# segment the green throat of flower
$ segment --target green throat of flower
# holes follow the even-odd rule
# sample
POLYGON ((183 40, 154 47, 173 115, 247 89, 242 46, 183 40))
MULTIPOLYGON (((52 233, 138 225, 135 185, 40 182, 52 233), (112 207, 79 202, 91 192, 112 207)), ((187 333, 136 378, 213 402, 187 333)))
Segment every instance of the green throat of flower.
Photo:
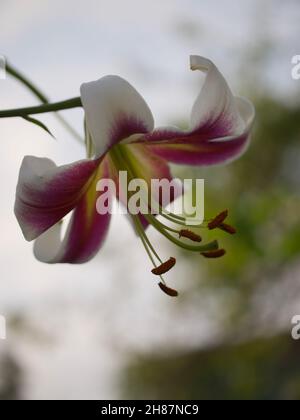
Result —
MULTIPOLYGON (((207 243, 202 243, 202 236, 192 230, 190 225, 189 218, 183 215, 179 215, 169 212, 157 202, 158 213, 154 215, 150 211, 142 216, 151 226, 168 240, 178 247, 186 251, 197 253, 206 258, 212 259, 221 257, 225 255, 225 250, 220 248, 217 240, 207 243), (161 216, 159 220, 157 216, 161 216)), ((178 292, 167 286, 163 276, 175 266, 177 260, 171 256, 167 261, 163 261, 146 233, 139 215, 134 215, 129 212, 136 230, 153 266, 152 273, 160 278, 159 286, 163 292, 172 297, 178 296, 178 292)), ((134 179, 143 179, 143 172, 127 144, 118 144, 109 151, 109 158, 114 167, 118 171, 126 171, 128 176, 128 183, 134 179)), ((198 224, 194 221, 192 225, 192 229, 204 229, 209 230, 220 229, 230 234, 236 233, 235 228, 225 223, 228 213, 227 209, 214 218, 198 224)))

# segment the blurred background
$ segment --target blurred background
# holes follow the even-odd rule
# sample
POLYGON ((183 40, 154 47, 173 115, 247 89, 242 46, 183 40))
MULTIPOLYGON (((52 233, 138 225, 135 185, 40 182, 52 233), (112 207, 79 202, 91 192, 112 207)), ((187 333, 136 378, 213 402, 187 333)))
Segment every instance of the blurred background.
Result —
MULTIPOLYGON (((62 165, 84 157, 84 148, 70 136, 51 114, 40 117, 55 135, 56 141, 38 128, 19 118, 0 120, 1 151, 0 155, 1 193, 0 313, 7 318, 7 340, 0 342, 0 399, 300 399, 300 343, 291 338, 291 318, 300 312, 300 207, 299 187, 300 167, 300 82, 291 78, 292 57, 300 53, 300 5, 298 0, 221 0, 125 0, 63 0, 0 0, 0 53, 27 75, 55 101, 79 95, 79 85, 107 74, 118 74, 129 80, 143 95, 153 111, 157 125, 187 124, 191 107, 200 89, 201 75, 189 71, 189 54, 204 55, 215 61, 235 93, 250 97, 257 109, 257 119, 251 148, 242 159, 226 167, 191 169, 173 166, 173 173, 180 177, 204 177, 206 181, 206 214, 210 216, 225 208, 231 208, 231 221, 239 230, 235 237, 221 236, 220 240, 229 252, 223 260, 211 262, 183 253, 177 255, 179 262, 168 278, 170 284, 181 291, 180 298, 173 300, 162 294, 153 281, 147 257, 125 217, 114 216, 107 243, 94 260, 82 266, 43 265, 34 259, 31 245, 25 242, 13 214, 14 197, 19 168, 24 155, 47 156, 62 165)), ((38 103, 19 83, 8 78, 0 81, 0 109, 27 106, 38 103)), ((178 252, 151 230, 151 236, 166 257, 178 252)), ((76 110, 63 113, 77 130, 82 131, 82 111, 76 110)))

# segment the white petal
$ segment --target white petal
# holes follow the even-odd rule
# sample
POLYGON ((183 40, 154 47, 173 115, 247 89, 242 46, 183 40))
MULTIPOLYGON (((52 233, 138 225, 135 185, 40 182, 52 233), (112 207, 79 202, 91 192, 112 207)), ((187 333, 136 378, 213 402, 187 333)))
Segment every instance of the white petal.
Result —
POLYGON ((60 259, 61 247, 62 244, 61 239, 61 223, 57 223, 45 232, 35 240, 34 245, 34 254, 37 260, 41 262, 48 263, 53 263, 60 259))
POLYGON ((244 121, 245 127, 244 131, 248 131, 252 126, 255 118, 255 110, 254 106, 247 98, 241 97, 235 97, 236 103, 239 113, 239 114, 243 121, 244 121))
POLYGON ((95 146, 96 152, 96 156, 100 156, 106 152, 110 147, 131 135, 145 133, 153 130, 154 126, 154 122, 152 114, 148 106, 140 94, 125 80, 117 76, 106 76, 97 81, 84 84, 81 87, 81 97, 86 116, 87 125, 95 146))
POLYGON ((191 115, 191 129, 194 130, 207 125, 210 127, 216 126, 216 132, 218 137, 225 135, 232 135, 242 133, 245 129, 245 123, 240 113, 236 99, 233 95, 226 81, 213 62, 203 57, 197 56, 191 56, 191 70, 199 70, 206 73, 204 84, 200 93, 193 107, 191 115))

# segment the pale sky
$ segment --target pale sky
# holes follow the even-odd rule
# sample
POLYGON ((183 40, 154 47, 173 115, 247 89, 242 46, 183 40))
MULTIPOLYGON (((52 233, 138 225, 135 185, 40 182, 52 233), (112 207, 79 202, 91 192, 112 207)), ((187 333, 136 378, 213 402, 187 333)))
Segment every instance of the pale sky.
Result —
MULTIPOLYGON (((127 350, 135 351, 162 348, 172 342, 175 348, 208 342, 218 334, 217 302, 203 295, 203 308, 189 309, 165 298, 153 282, 147 258, 127 222, 120 217, 115 218, 107 243, 94 261, 82 266, 46 266, 34 260, 30 244, 25 242, 13 214, 14 194, 20 164, 24 155, 47 156, 60 164, 83 158, 85 152, 57 123, 52 116, 41 117, 56 135, 54 140, 37 128, 20 119, 0 120, 2 194, 0 218, 2 244, 1 253, 0 314, 7 315, 21 313, 28 325, 27 334, 8 330, 8 340, 0 343, 0 352, 9 349, 18 356, 27 374, 25 392, 25 398, 112 398, 118 396, 115 384, 119 367, 127 350), (129 258, 134 269, 128 270, 129 258)), ((143 0, 76 0, 0 0, 0 53, 39 84, 54 101, 79 95, 79 84, 110 74, 118 74, 127 79, 141 92, 151 107, 158 125, 165 125, 177 119, 187 119, 200 85, 200 76, 189 71, 189 54, 200 54, 214 60, 235 90, 239 90, 242 82, 249 83, 255 69, 250 63, 241 73, 242 57, 252 50, 259 38, 268 39, 275 47, 268 52, 261 76, 268 90, 273 89, 277 95, 289 98, 299 86, 290 77, 291 56, 298 53, 300 10, 297 1, 255 0, 143 0)), ((10 80, 0 80, 0 109, 30 105, 36 102, 21 86, 10 80)), ((187 267, 183 264, 174 280, 174 286, 184 291, 189 286, 185 281, 187 267)), ((65 114, 70 122, 80 130, 82 126, 82 111, 72 111, 65 114)), ((169 244, 162 243, 166 256, 170 251, 169 244)), ((155 242, 161 241, 153 234, 155 242)))

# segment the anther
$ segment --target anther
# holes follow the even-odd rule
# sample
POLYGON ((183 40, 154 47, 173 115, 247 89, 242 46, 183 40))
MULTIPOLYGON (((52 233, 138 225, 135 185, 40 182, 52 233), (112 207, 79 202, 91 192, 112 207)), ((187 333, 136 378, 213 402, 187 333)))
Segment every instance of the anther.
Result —
POLYGON ((176 297, 178 296, 178 292, 176 290, 172 289, 164 284, 160 282, 159 284, 158 284, 161 290, 166 294, 171 297, 176 297))
POLYGON ((217 227, 220 229, 232 235, 236 233, 236 229, 232 226, 228 224, 224 223, 222 223, 217 227))
POLYGON ((189 230, 182 230, 179 232, 179 236, 180 238, 182 237, 187 238, 195 242, 201 242, 202 240, 202 238, 197 234, 189 230))
POLYGON ((228 210, 225 210, 218 215, 211 221, 208 224, 209 231, 210 230, 212 230, 216 228, 221 224, 224 222, 228 215, 228 210))
POLYGON ((152 273, 159 276, 164 274, 173 268, 176 263, 176 259, 173 257, 172 256, 169 260, 163 263, 158 267, 154 268, 152 271, 152 273))
POLYGON ((211 259, 215 258, 219 258, 225 255, 226 253, 227 252, 223 249, 217 249, 219 250, 215 250, 206 252, 203 252, 200 254, 206 258, 211 258, 211 259))

